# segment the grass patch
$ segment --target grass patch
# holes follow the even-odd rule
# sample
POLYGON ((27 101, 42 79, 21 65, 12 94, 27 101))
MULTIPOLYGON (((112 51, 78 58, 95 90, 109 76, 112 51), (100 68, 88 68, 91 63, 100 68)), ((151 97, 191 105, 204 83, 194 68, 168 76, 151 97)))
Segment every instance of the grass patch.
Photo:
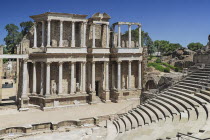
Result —
POLYGON ((170 69, 168 67, 164 67, 159 63, 148 63, 148 67, 152 67, 151 66, 155 68, 155 69, 160 71, 163 72, 170 72, 170 69))

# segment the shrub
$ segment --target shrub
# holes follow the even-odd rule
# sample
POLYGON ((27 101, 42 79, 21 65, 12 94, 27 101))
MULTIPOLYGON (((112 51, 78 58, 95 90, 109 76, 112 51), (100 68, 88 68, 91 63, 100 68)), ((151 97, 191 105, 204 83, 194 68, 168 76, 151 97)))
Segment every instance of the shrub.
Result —
POLYGON ((179 68, 175 67, 175 72, 178 72, 179 70, 179 68))
POLYGON ((157 63, 161 63, 161 59, 159 58, 157 58, 155 62, 157 63))
POLYGON ((164 72, 168 72, 169 73, 170 72, 170 68, 166 67, 165 69, 164 67, 164 72))

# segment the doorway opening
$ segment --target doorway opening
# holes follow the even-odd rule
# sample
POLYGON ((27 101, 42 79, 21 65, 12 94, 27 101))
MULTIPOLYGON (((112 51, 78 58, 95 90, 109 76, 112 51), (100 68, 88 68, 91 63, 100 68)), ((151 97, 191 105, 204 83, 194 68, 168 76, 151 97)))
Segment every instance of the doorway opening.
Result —
POLYGON ((96 96, 99 96, 99 86, 100 82, 98 81, 95 82, 96 92, 96 96))

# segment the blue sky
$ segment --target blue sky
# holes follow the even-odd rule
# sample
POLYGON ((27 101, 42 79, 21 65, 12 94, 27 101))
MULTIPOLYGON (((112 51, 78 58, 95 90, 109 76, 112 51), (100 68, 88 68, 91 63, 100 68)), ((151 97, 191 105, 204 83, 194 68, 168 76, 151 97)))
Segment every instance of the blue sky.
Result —
POLYGON ((81 14, 86 14, 90 16, 97 12, 105 12, 109 14, 112 18, 110 21, 111 23, 121 21, 140 22, 144 31, 148 32, 153 40, 167 40, 173 43, 179 43, 184 46, 191 42, 200 42, 206 45, 207 41, 207 37, 210 32, 210 0, 0 0, 0 44, 4 44, 3 40, 6 35, 6 31, 4 29, 5 25, 8 24, 13 23, 17 25, 21 22, 30 20, 29 16, 39 14, 46 12, 59 12, 81 14))

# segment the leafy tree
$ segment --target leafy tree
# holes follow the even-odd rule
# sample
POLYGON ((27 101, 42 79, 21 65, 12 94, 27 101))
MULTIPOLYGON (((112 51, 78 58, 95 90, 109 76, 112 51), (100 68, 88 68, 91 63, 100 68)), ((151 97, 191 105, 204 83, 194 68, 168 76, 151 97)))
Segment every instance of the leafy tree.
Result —
POLYGON ((189 49, 193 51, 199 50, 200 49, 204 47, 204 45, 198 42, 197 43, 191 42, 193 43, 190 43, 187 45, 188 49, 189 49))
MULTIPOLYGON (((156 51, 153 49, 155 49, 153 45, 153 41, 152 40, 147 32, 141 31, 141 45, 144 46, 148 47, 148 54, 151 54, 156 51)), ((136 29, 132 30, 131 31, 132 39, 136 41, 138 41, 139 37, 139 31, 137 27, 136 29)), ((125 36, 128 36, 128 31, 126 31, 125 34, 125 36)))
POLYGON ((30 28, 35 24, 31 21, 27 21, 25 22, 21 22, 20 24, 21 30, 21 34, 23 38, 30 30, 30 28))
POLYGON ((8 33, 6 37, 4 39, 5 43, 7 47, 7 49, 10 53, 14 54, 16 47, 16 46, 20 41, 21 40, 20 37, 20 33, 17 31, 19 30, 18 26, 17 26, 13 24, 7 24, 5 27, 5 28, 8 33))

